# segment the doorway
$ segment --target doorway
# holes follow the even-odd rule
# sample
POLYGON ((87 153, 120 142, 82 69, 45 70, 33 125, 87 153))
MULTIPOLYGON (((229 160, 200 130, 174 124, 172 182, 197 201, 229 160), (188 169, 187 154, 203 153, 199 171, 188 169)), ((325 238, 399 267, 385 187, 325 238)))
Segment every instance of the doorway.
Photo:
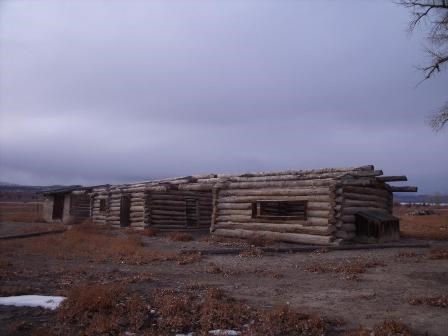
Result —
POLYGON ((122 227, 126 227, 130 226, 130 207, 131 203, 130 196, 128 195, 123 195, 122 197, 121 195, 120 212, 120 226, 122 227))
POLYGON ((54 197, 53 206, 52 219, 55 220, 62 220, 63 214, 64 204, 65 194, 55 194, 54 197))

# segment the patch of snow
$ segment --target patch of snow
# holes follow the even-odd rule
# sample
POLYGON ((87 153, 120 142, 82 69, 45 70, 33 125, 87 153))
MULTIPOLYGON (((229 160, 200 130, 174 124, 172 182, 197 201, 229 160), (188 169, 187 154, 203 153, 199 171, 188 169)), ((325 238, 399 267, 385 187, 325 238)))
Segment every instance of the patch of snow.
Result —
POLYGON ((195 333, 191 332, 187 334, 175 334, 175 336, 194 336, 194 334, 195 333))
POLYGON ((241 332, 233 330, 224 330, 219 329, 215 330, 210 330, 208 333, 212 335, 219 336, 237 336, 241 334, 241 332))
POLYGON ((20 296, 0 297, 0 305, 7 305, 29 307, 41 307, 53 310, 58 308, 62 301, 65 300, 65 297, 57 296, 28 295, 22 295, 20 296))

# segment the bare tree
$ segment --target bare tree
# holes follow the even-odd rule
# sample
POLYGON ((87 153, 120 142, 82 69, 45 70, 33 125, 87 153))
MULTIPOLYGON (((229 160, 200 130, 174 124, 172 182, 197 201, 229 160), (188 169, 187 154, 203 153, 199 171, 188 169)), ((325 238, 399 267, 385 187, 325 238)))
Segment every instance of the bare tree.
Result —
MULTIPOLYGON (((424 73, 424 80, 431 78, 435 74, 441 71, 448 63, 448 0, 399 0, 398 4, 410 9, 412 12, 412 18, 410 22, 410 31, 413 31, 419 24, 427 24, 430 28, 427 38, 432 46, 426 50, 431 59, 429 64, 420 68, 424 73)), ((432 128, 437 131, 442 129, 448 122, 448 101, 430 118, 429 123, 432 128)))

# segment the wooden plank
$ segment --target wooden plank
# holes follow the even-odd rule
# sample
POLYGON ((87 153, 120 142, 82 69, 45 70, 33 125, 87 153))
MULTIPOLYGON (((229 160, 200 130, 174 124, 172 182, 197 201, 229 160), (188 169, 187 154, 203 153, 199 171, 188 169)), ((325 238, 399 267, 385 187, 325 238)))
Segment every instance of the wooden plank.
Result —
POLYGON ((281 241, 298 243, 307 244, 316 244, 323 245, 330 244, 333 239, 331 236, 324 236, 304 234, 294 233, 285 233, 265 231, 255 231, 238 229, 236 230, 220 229, 216 229, 213 234, 219 235, 240 238, 261 238, 281 241))

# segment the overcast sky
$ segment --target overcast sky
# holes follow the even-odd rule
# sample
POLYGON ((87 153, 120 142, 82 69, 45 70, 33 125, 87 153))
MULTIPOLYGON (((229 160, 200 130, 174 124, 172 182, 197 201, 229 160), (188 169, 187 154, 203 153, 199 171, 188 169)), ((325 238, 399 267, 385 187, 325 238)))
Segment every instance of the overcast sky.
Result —
POLYGON ((406 33, 410 12, 386 0, 382 1, 219 0, 105 1, 40 1, 0 1, 0 181, 28 184, 90 184, 126 182, 207 172, 238 172, 311 168, 373 164, 387 174, 407 174, 410 185, 418 185, 421 193, 448 192, 448 130, 435 134, 425 123, 425 119, 448 99, 448 73, 416 86, 423 76, 416 67, 427 62, 423 32, 406 33))

